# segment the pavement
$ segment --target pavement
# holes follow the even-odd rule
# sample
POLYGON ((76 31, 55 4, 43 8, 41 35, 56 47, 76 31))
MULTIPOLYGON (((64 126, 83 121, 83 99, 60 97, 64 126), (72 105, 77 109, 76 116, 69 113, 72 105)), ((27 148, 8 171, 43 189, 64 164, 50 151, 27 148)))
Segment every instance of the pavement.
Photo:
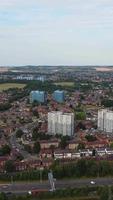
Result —
MULTIPOLYGON (((37 189, 47 189, 49 191, 51 189, 48 181, 44 181, 45 182, 29 182, 19 183, 15 182, 7 184, 0 184, 0 192, 4 192, 7 193, 9 192, 17 194, 27 194, 28 192, 29 191, 37 189)), ((97 178, 95 179, 83 179, 67 180, 56 180, 55 185, 56 189, 60 189, 72 187, 72 188, 88 186, 99 186, 104 185, 109 186, 113 185, 113 178, 97 178), (93 184, 90 183, 93 182, 93 184)))

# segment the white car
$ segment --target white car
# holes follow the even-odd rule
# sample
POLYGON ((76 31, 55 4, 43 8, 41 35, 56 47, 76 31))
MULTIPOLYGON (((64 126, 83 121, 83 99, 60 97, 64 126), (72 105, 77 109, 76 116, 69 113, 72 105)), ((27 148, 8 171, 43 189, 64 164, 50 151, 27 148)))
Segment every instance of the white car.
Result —
POLYGON ((97 183, 94 181, 89 182, 93 185, 97 183))
POLYGON ((10 185, 2 185, 3 190, 4 189, 8 187, 10 185))
POLYGON ((28 191, 28 194, 31 195, 33 193, 30 191, 28 191))

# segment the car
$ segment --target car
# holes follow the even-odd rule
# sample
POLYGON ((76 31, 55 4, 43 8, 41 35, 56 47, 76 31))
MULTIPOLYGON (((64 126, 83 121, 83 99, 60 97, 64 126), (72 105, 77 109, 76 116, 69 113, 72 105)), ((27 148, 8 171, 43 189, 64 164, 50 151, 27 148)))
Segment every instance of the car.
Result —
POLYGON ((30 191, 28 191, 28 194, 31 195, 33 193, 30 191))
POLYGON ((12 192, 7 192, 6 195, 8 196, 12 195, 12 192))
POLYGON ((89 182, 93 185, 97 183, 94 181, 89 182))
POLYGON ((2 188, 5 189, 10 185, 3 185, 2 188))

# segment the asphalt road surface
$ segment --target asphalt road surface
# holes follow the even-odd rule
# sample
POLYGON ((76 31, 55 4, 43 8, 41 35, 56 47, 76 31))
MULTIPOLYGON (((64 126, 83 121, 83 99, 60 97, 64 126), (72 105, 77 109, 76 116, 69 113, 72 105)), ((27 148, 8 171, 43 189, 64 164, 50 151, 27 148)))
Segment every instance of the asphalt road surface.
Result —
POLYGON ((15 132, 11 135, 10 139, 10 143, 12 147, 13 148, 17 148, 24 158, 25 159, 30 157, 30 155, 27 151, 23 150, 23 146, 19 144, 16 138, 16 133, 15 132))
MULTIPOLYGON (((6 192, 6 193, 10 192, 18 194, 27 194, 28 192, 29 191, 37 189, 48 189, 49 192, 50 188, 51 190, 50 185, 48 181, 46 181, 41 183, 37 182, 31 182, 27 183, 29 182, 23 183, 14 183, 14 182, 10 184, 0 184, 0 192, 3 191, 1 192, 6 192)), ((56 189, 58 189, 70 187, 79 187, 90 186, 99 185, 97 186, 102 185, 113 185, 113 178, 97 178, 95 179, 84 179, 68 180, 56 180, 55 185, 56 189), (95 184, 91 184, 92 181, 95 184)))

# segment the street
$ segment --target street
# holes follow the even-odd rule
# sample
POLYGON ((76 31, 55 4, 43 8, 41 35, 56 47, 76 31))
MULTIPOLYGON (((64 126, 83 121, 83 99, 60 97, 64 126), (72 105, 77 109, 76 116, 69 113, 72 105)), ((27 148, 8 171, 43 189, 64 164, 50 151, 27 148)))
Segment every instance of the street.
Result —
MULTIPOLYGON (((27 194, 29 190, 30 191, 36 189, 48 189, 49 192, 50 188, 51 190, 50 185, 48 181, 45 181, 41 183, 39 182, 31 182, 17 183, 13 183, 15 182, 8 184, 0 184, 0 191, 3 192, 10 192, 18 194, 27 194)), ((70 187, 78 187, 93 186, 97 186, 97 185, 99 186, 104 185, 108 186, 109 185, 113 185, 113 178, 95 178, 97 179, 83 179, 67 180, 58 180, 55 182, 55 186, 57 190, 58 189, 70 187), (92 180, 93 180, 94 184, 91 184, 92 180)))

